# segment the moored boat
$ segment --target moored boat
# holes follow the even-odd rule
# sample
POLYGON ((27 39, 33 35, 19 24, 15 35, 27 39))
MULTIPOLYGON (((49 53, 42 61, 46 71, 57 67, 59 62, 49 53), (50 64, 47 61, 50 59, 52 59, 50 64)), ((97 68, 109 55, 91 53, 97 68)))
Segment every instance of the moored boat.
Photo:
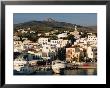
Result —
POLYGON ((59 73, 63 72, 63 71, 66 67, 66 63, 64 61, 56 60, 54 61, 52 61, 52 69, 54 72, 55 73, 59 73))

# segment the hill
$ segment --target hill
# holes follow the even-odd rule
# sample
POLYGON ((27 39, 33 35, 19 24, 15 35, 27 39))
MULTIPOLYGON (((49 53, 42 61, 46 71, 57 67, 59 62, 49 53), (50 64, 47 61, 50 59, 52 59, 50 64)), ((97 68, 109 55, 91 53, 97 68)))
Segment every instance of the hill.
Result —
POLYGON ((14 31, 18 30, 19 29, 24 29, 31 28, 31 30, 33 30, 41 32, 48 32, 56 29, 60 31, 64 31, 68 30, 69 31, 73 31, 76 25, 79 31, 91 31, 96 32, 96 28, 92 27, 85 27, 80 25, 64 22, 59 22, 54 20, 50 18, 49 19, 42 21, 35 21, 35 20, 27 22, 16 24, 14 24, 14 31))

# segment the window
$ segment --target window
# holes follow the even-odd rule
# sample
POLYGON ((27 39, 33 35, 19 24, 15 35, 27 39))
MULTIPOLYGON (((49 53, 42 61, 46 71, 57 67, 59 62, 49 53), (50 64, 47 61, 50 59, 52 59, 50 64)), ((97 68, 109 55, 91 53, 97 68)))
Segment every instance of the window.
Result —
POLYGON ((70 52, 70 50, 67 51, 70 52))
POLYGON ((77 56, 78 58, 78 53, 77 56))
POLYGON ((97 53, 94 54, 97 55, 97 53))
POLYGON ((70 58, 70 55, 66 56, 69 58, 70 58))

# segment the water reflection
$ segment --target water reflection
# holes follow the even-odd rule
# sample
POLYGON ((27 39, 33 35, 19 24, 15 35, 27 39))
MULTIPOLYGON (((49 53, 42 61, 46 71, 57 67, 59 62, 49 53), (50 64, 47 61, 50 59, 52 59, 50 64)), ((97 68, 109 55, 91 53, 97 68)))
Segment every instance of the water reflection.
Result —
POLYGON ((70 70, 72 71, 66 70, 65 70, 64 74, 67 75, 97 75, 97 70, 95 69, 76 69, 74 70, 70 70))
MULTIPOLYGON (((38 71, 34 74, 31 75, 97 75, 97 69, 76 69, 72 70, 63 70, 65 71, 59 74, 52 73, 54 72, 52 70, 48 71, 38 71)), ((20 74, 14 73, 14 75, 18 75, 20 74)), ((24 75, 25 75, 25 74, 24 73, 24 75)))

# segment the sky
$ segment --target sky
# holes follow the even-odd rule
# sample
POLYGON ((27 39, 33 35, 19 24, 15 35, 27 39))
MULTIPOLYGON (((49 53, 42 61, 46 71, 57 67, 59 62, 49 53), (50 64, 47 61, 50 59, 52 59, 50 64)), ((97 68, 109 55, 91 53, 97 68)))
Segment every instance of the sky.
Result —
POLYGON ((15 24, 31 21, 33 20, 36 21, 34 20, 39 21, 46 20, 47 18, 51 18, 55 20, 60 22, 64 22, 71 23, 84 26, 96 26, 97 24, 97 14, 95 13, 14 13, 13 18, 14 25, 15 24))

